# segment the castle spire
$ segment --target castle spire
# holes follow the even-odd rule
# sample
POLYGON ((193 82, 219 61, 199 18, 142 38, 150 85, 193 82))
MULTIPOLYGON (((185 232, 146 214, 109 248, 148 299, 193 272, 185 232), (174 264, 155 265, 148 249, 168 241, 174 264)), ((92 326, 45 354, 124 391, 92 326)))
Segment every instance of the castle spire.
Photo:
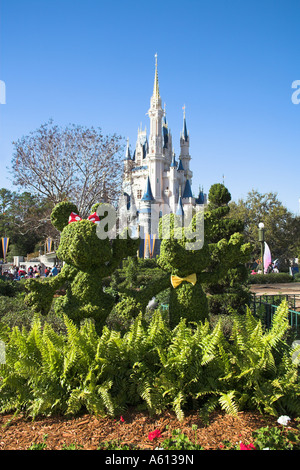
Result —
POLYGON ((184 104, 183 109, 183 126, 182 137, 187 143, 188 138, 188 134, 186 122, 186 110, 185 112, 186 108, 184 104))
POLYGON ((150 202, 154 200, 152 193, 150 180, 148 175, 146 183, 146 185, 143 197, 142 196, 142 201, 150 202))
POLYGON ((130 160, 131 158, 129 143, 129 138, 127 138, 127 143, 126 154, 125 158, 126 160, 130 160))
POLYGON ((159 87, 158 77, 157 60, 157 52, 155 55, 155 73, 154 84, 153 93, 153 97, 157 99, 160 98, 159 87))

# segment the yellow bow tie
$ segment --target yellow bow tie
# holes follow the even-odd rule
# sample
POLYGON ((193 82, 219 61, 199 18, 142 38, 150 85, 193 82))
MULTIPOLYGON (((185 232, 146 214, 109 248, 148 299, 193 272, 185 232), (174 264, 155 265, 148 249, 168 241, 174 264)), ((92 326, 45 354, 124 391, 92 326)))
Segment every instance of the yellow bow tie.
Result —
POLYGON ((180 285, 183 281, 186 281, 195 285, 197 281, 197 278, 195 273, 191 274, 186 277, 182 278, 178 276, 171 275, 171 282, 173 287, 175 288, 180 285))

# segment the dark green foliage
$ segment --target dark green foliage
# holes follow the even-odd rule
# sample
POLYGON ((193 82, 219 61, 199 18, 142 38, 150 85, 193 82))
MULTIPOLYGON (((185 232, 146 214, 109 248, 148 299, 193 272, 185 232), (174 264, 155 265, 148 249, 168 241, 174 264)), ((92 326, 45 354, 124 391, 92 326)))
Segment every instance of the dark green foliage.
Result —
POLYGON ((292 276, 287 273, 271 273, 269 274, 261 274, 249 275, 248 279, 248 283, 251 284, 264 284, 283 283, 289 283, 294 281, 293 276, 292 276))
POLYGON ((25 287, 23 282, 19 282, 7 280, 4 280, 0 279, 0 296, 14 297, 15 296, 19 293, 24 291, 25 287))
POLYGON ((25 305, 24 300, 24 294, 19 294, 12 297, 0 296, 0 322, 4 328, 4 326, 11 328, 17 326, 20 328, 24 327, 30 329, 34 314, 33 309, 25 305))
MULTIPOLYGON (((25 328, 26 330, 30 330, 35 314, 34 309, 25 303, 25 292, 20 292, 12 297, 4 296, 0 296, 0 328, 4 328, 4 330, 18 326, 20 329, 25 328)), ((43 325, 46 322, 50 324, 55 331, 59 332, 63 332, 65 329, 63 320, 54 313, 53 309, 51 309, 47 316, 40 317, 43 325)))
POLYGON ((208 296, 208 300, 209 310, 210 314, 214 315, 218 315, 229 314, 233 311, 244 311, 246 304, 248 306, 252 295, 242 288, 238 289, 237 288, 232 292, 228 291, 225 293, 219 294, 215 294, 208 296))
POLYGON ((137 258, 130 258, 128 261, 128 262, 125 269, 125 275, 130 287, 131 287, 135 286, 137 282, 138 272, 138 267, 137 258))
POLYGON ((158 265, 155 259, 133 259, 129 258, 123 261, 123 268, 115 271, 112 277, 112 281, 111 285, 118 291, 119 302, 113 312, 115 317, 120 316, 119 320, 123 325, 126 318, 126 321, 134 319, 141 312, 145 315, 147 305, 151 299, 170 286, 170 276, 162 269, 158 265), (132 282, 132 276, 134 276, 134 282, 132 282))
POLYGON ((223 205, 225 205, 229 203, 231 199, 231 195, 227 188, 222 184, 218 183, 213 185, 212 185, 209 191, 208 197, 209 203, 212 207, 217 208, 218 208, 223 205))
POLYGON ((296 273, 294 276, 294 281, 296 282, 300 282, 300 273, 296 273))
POLYGON ((29 292, 27 299, 28 304, 33 306, 35 310, 44 314, 48 313, 53 303, 55 312, 62 316, 66 314, 78 324, 85 318, 91 318, 95 321, 98 331, 100 331, 115 302, 114 297, 104 291, 103 279, 111 275, 119 265, 124 257, 134 255, 138 246, 138 241, 130 239, 117 238, 112 240, 108 238, 100 239, 97 234, 97 225, 89 220, 82 220, 68 224, 68 219, 71 211, 76 211, 76 207, 72 203, 62 202, 55 207, 52 213, 52 221, 58 227, 63 228, 57 255, 59 259, 65 263, 60 274, 52 278, 41 280, 28 280, 26 284, 29 292), (53 297, 59 288, 64 288, 67 294, 57 297, 53 302, 53 297))

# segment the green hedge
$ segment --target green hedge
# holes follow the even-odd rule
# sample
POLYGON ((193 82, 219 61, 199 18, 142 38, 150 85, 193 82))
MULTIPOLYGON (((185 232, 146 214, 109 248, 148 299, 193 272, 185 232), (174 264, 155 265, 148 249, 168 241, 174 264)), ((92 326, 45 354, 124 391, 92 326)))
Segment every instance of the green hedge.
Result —
POLYGON ((287 273, 272 273, 268 274, 260 274, 250 275, 248 281, 249 284, 265 284, 286 283, 293 282, 294 280, 293 276, 292 276, 287 273))
POLYGON ((17 281, 4 280, 0 279, 0 296, 14 297, 15 296, 19 293, 24 291, 25 290, 24 283, 20 281, 21 282, 17 281))

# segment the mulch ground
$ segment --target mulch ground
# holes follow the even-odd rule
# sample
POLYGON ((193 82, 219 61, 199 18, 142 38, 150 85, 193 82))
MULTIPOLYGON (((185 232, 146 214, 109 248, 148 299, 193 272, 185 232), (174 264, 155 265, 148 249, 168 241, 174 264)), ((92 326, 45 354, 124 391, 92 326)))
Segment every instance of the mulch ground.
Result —
MULTIPOLYGON (((223 441, 251 443, 252 439, 252 431, 264 426, 278 426, 276 418, 251 412, 240 412, 236 418, 221 412, 212 413, 208 423, 204 423, 197 412, 192 412, 186 415, 184 421, 179 422, 173 413, 167 412, 157 417, 150 417, 147 413, 143 413, 134 410, 125 412, 121 419, 86 415, 74 418, 57 417, 41 418, 33 421, 23 416, 0 415, 0 450, 27 450, 33 443, 37 444, 46 441, 46 450, 61 450, 65 446, 75 445, 78 450, 97 450, 105 442, 116 441, 146 450, 152 450, 159 446, 163 439, 171 436, 173 430, 180 429, 189 437, 190 441, 195 442, 195 433, 192 429, 192 425, 197 425, 197 442, 206 450, 218 450, 223 441), (149 433, 158 428, 161 432, 161 437, 151 442, 148 438, 149 433)), ((291 426, 297 426, 292 421, 291 426)))

